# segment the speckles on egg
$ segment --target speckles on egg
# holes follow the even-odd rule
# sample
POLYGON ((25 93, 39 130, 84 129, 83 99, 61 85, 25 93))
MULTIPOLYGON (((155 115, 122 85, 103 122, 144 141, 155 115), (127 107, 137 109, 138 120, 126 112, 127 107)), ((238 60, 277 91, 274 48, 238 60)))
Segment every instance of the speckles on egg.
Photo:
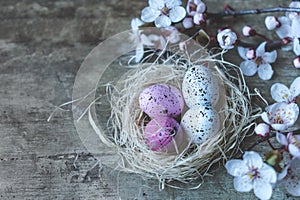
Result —
POLYGON ((168 146, 171 141, 172 141, 174 136, 176 135, 178 130, 180 126, 178 122, 175 119, 167 117, 159 117, 161 118, 153 119, 146 125, 145 129, 146 143, 149 148, 154 151, 158 151, 168 146))
POLYGON ((184 115, 181 121, 181 126, 182 128, 188 136, 192 139, 193 143, 197 144, 201 144, 218 132, 220 129, 220 119, 218 113, 210 106, 195 106, 191 108, 184 114, 184 115))
POLYGON ((217 102, 219 98, 219 90, 218 81, 216 78, 207 67, 203 66, 194 66, 190 68, 189 68, 186 73, 183 80, 182 87, 182 92, 186 103, 188 107, 191 107, 195 105, 215 105, 217 102))
POLYGON ((155 84, 144 89, 140 95, 139 98, 139 103, 141 108, 146 114, 152 118, 163 117, 175 117, 179 115, 181 113, 184 106, 184 101, 180 91, 176 88, 175 87, 164 84, 155 84))

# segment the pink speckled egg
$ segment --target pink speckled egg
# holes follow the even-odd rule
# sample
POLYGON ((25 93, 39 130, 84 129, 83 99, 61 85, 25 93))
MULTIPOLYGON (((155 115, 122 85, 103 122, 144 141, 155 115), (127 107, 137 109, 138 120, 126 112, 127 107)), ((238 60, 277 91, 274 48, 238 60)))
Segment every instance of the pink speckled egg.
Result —
POLYGON ((145 133, 146 139, 146 143, 149 148, 154 151, 158 151, 167 148, 167 147, 171 142, 177 133, 178 130, 180 126, 178 122, 175 119, 167 117, 158 117, 160 118, 153 119, 146 125, 144 133, 145 133))
POLYGON ((176 88, 172 86, 164 84, 155 84, 144 89, 141 93, 139 97, 139 101, 140 107, 146 114, 152 118, 163 117, 175 117, 179 115, 182 111, 184 106, 184 101, 181 92, 176 88))

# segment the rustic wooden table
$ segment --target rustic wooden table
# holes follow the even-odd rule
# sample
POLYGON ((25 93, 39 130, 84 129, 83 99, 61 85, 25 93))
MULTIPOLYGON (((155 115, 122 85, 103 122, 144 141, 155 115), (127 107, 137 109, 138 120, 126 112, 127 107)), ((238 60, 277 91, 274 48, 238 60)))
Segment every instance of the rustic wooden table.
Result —
MULTIPOLYGON (((207 177, 203 186, 196 190, 182 190, 167 188, 159 193, 157 180, 144 180, 137 175, 120 173, 102 165, 86 149, 79 138, 75 129, 71 112, 58 112, 51 121, 47 123, 47 118, 56 106, 72 99, 72 87, 75 79, 76 73, 85 57, 97 44, 116 33, 129 29, 131 19, 140 15, 140 10, 147 5, 147 1, 129 0, 77 0, 71 1, 55 0, 51 1, 43 0, 10 1, 0 0, 0 7, 0 137, 0 199, 153 199, 255 199, 254 193, 238 193, 234 190, 232 177, 227 174, 223 167, 218 167, 213 177, 207 177)), ((281 82, 289 85, 295 77, 300 76, 300 71, 291 66, 291 59, 295 54, 280 51, 278 60, 273 66, 275 74, 271 81, 261 81, 257 76, 246 79, 251 90, 256 87, 261 88, 265 96, 270 100, 269 89, 274 82, 281 82)), ((289 2, 277 0, 269 1, 253 0, 249 1, 235 0, 226 0, 221 2, 217 0, 207 1, 210 12, 222 10, 223 4, 230 4, 238 9, 275 6, 288 6, 289 2)), ((255 27, 262 32, 266 32, 263 21, 265 15, 259 16, 248 16, 237 18, 233 26, 241 28, 245 22, 255 27)), ((276 188, 273 193, 273 199, 294 199, 285 193, 284 189, 276 188)), ((229 59, 237 63, 243 61, 234 53, 230 53, 229 59)), ((227 20, 222 25, 226 26, 231 20, 227 20)), ((277 37, 273 34, 268 32, 269 37, 277 37)))

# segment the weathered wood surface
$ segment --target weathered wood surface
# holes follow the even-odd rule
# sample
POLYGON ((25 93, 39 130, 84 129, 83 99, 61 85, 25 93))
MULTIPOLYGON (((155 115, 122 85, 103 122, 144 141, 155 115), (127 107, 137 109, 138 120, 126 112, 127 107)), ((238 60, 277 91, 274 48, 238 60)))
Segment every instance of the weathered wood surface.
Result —
MULTIPOLYGON (((252 193, 236 193, 233 187, 232 177, 226 174, 223 167, 215 168, 214 178, 206 177, 204 185, 195 191, 166 188, 163 192, 158 192, 158 185, 156 180, 145 180, 135 175, 116 172, 98 162, 85 148, 76 133, 71 112, 58 112, 50 122, 46 121, 55 106, 68 101, 72 99, 72 88, 77 71, 86 55, 99 43, 115 33, 123 31, 129 28, 131 18, 139 16, 141 9, 147 5, 146 1, 130 0, 90 0, 61 1, 31 0, 24 1, 10 0, 0 0, 0 7, 0 136, 0 199, 152 199, 256 199, 252 193)), ((280 52, 278 61, 274 65, 275 75, 271 81, 263 82, 256 77, 246 78, 250 88, 260 87, 269 100, 269 88, 272 83, 279 82, 290 84, 295 77, 300 75, 300 71, 293 68, 291 64, 292 53, 280 52)), ((220 2, 213 0, 208 3, 209 9, 222 10, 222 4, 229 3, 238 9, 280 5, 287 6, 289 1, 265 1, 255 0, 251 1, 229 0, 220 2)), ((250 25, 260 28, 264 33, 263 16, 246 17, 237 20, 236 27, 240 27, 246 19, 250 25)), ((273 195, 273 199, 294 199, 284 193, 284 189, 276 188, 273 195)), ((237 64, 242 60, 234 53, 228 57, 237 64)))

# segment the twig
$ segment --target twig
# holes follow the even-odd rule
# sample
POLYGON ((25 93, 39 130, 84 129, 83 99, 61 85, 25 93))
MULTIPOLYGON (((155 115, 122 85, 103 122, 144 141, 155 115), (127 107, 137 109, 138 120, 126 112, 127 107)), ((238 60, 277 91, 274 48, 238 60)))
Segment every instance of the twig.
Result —
POLYGON ((221 12, 217 13, 207 13, 207 18, 215 18, 217 19, 221 17, 234 16, 246 15, 255 14, 267 13, 280 12, 300 12, 300 8, 279 7, 278 7, 274 8, 264 8, 260 9, 242 10, 234 11, 236 10, 225 10, 221 12))

